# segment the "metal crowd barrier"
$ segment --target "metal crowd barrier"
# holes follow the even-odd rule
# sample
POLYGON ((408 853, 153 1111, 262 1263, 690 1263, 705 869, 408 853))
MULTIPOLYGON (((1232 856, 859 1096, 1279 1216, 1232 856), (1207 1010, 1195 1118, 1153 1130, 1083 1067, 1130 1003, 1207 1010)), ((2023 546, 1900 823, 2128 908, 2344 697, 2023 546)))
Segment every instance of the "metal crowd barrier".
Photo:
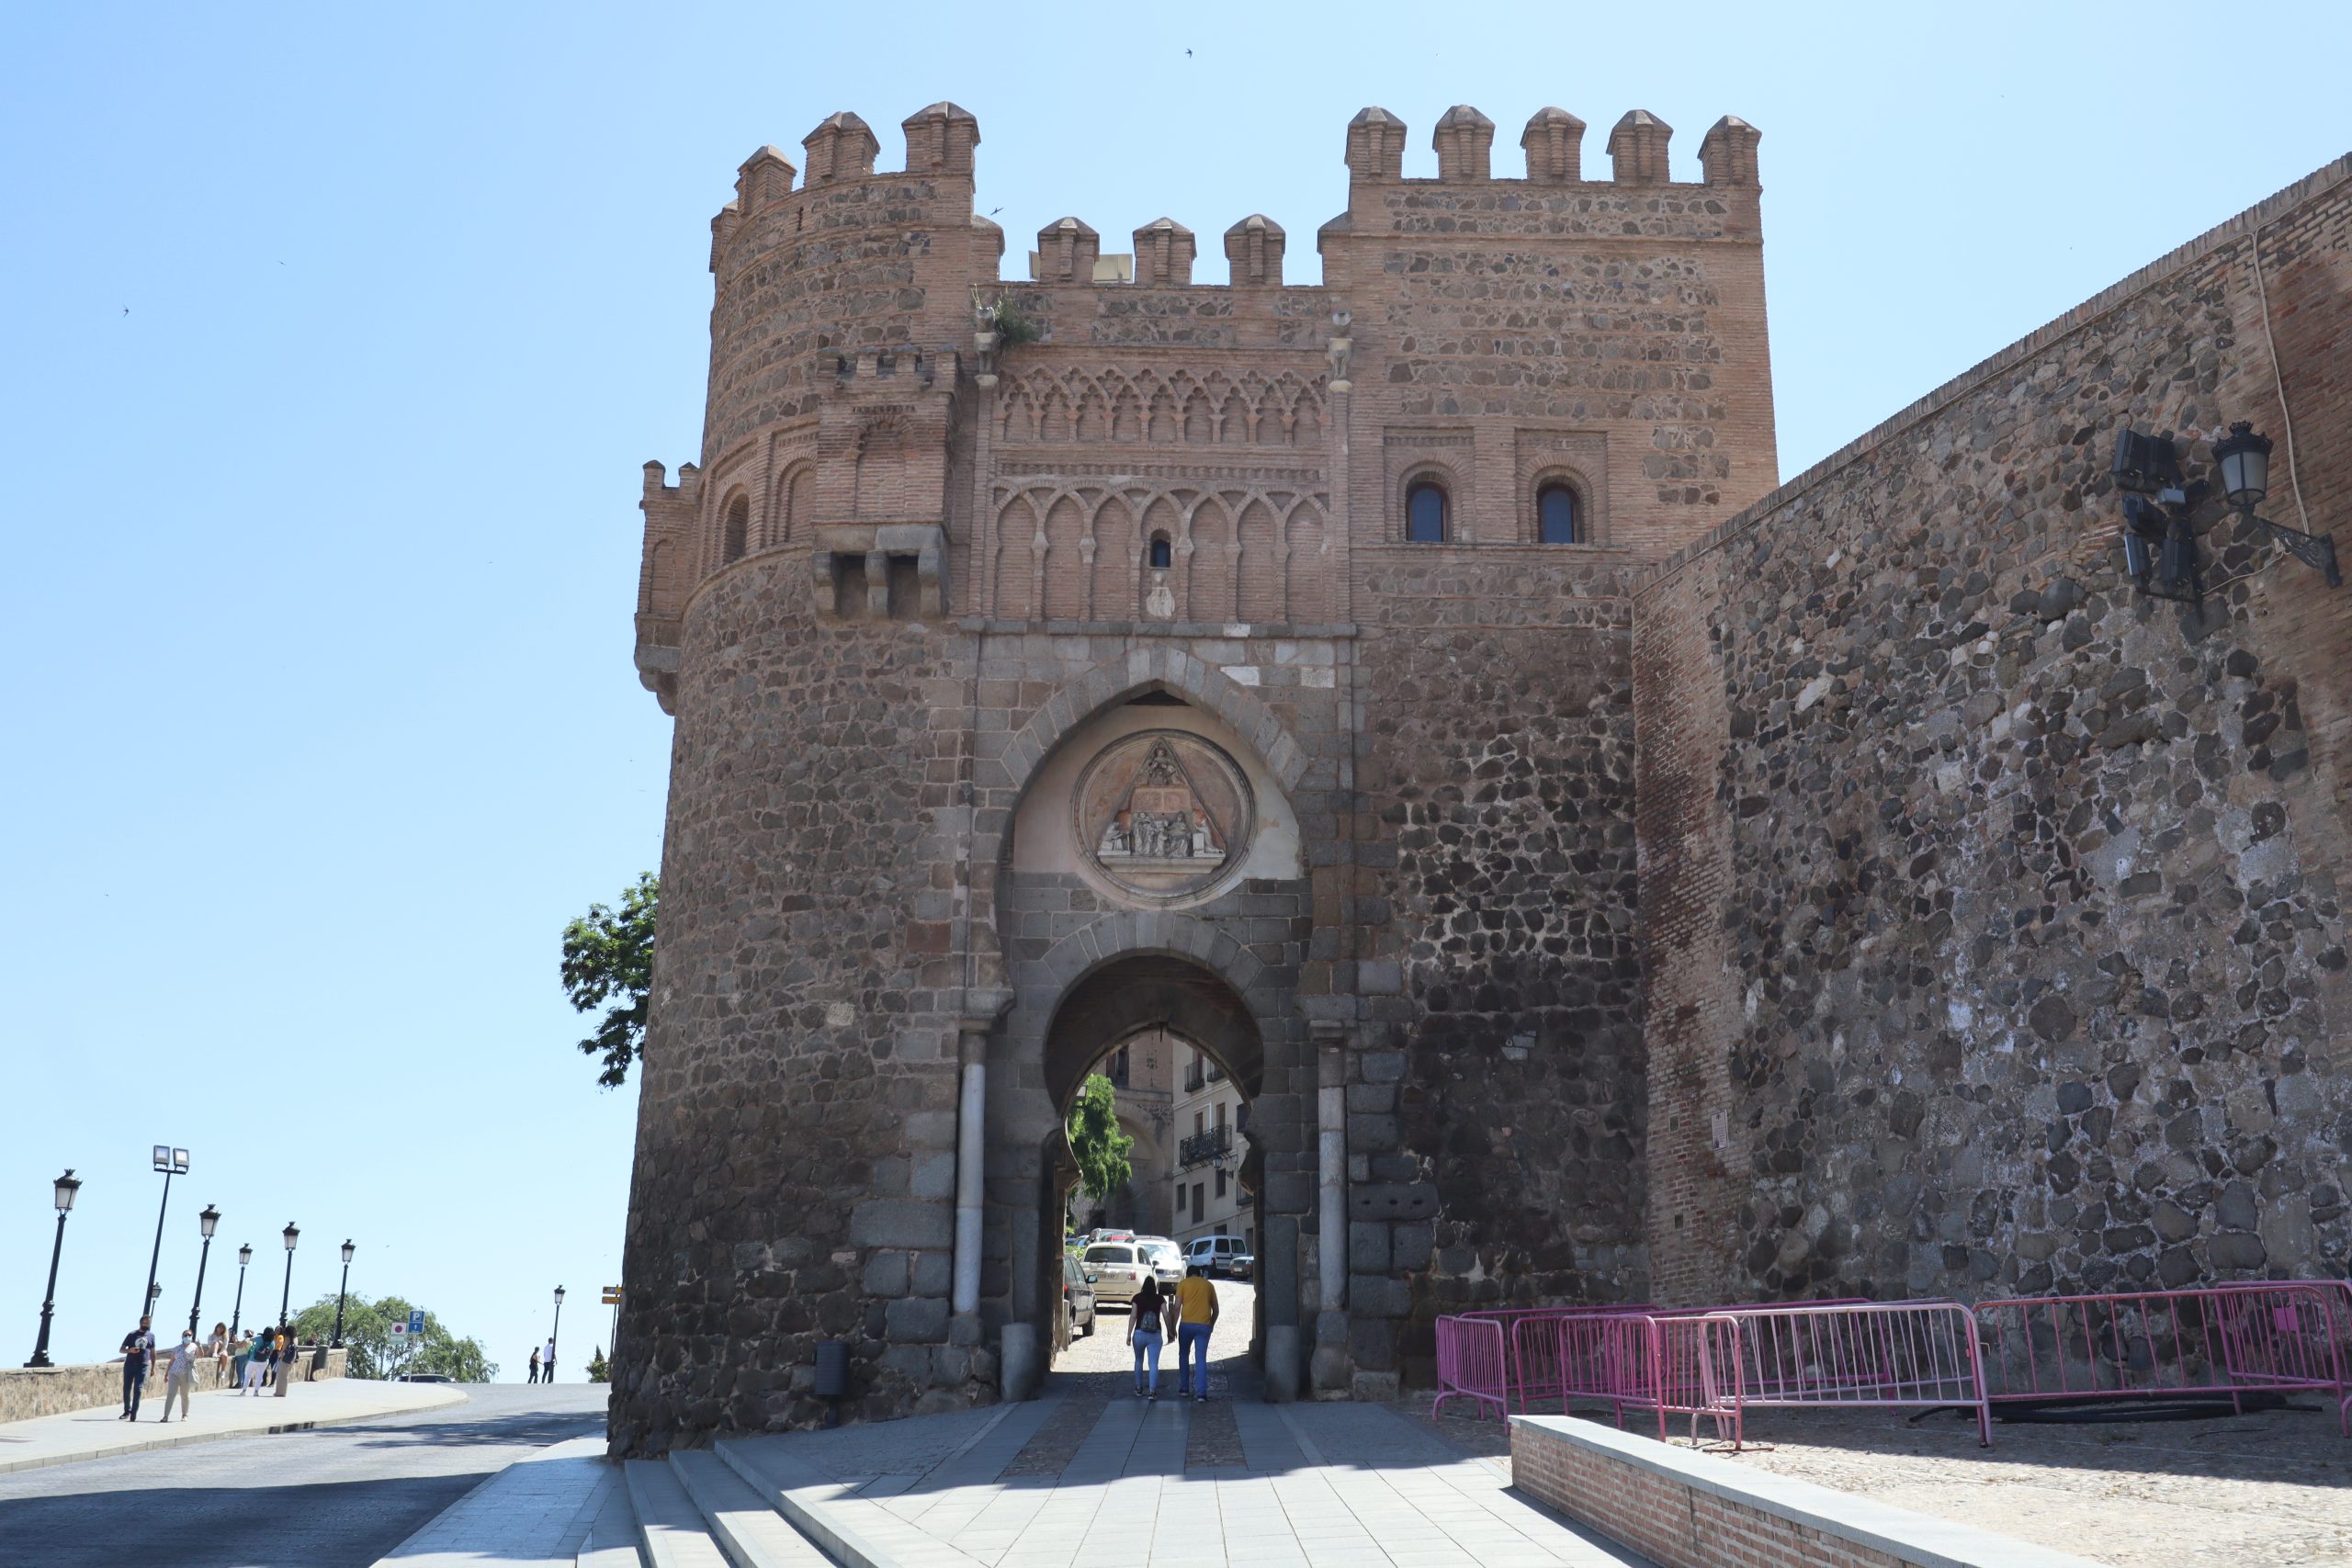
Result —
POLYGON ((1504 1325, 1495 1318, 1450 1315, 1439 1317, 1434 1324, 1437 1372, 1440 1393, 1431 1408, 1434 1416, 1448 1399, 1467 1399, 1479 1406, 1493 1404, 1498 1420, 1509 1415, 1504 1325))
POLYGON ((2227 1396, 2240 1411, 2246 1392, 2322 1391, 2335 1400, 2341 1432, 2352 1437, 2352 1387, 2346 1380, 2352 1292, 2344 1282, 2278 1281, 2194 1288, 1986 1301, 1975 1307, 1990 1397, 1994 1402, 2058 1404, 2110 1399, 2227 1396))

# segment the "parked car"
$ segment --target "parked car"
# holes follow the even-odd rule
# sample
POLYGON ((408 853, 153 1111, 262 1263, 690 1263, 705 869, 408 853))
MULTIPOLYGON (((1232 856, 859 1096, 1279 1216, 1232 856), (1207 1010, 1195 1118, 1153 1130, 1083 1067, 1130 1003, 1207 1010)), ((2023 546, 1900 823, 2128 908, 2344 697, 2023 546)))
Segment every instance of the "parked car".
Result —
POLYGON ((1201 1265, 1206 1274, 1239 1278, 1248 1277, 1235 1272, 1233 1264, 1237 1258, 1250 1256, 1248 1245, 1242 1239, 1227 1235, 1195 1237, 1186 1251, 1186 1263, 1201 1265))
POLYGON ((1080 1259, 1082 1271, 1094 1291, 1098 1303, 1130 1305, 1145 1279, 1157 1273, 1148 1258, 1139 1257, 1137 1246, 1131 1241, 1097 1243, 1087 1247, 1080 1259))
POLYGON ((393 1380, 405 1382, 428 1383, 449 1383, 456 1380, 446 1374, 431 1372, 413 1372, 401 1375, 393 1380))
POLYGON ((1096 1292, 1091 1279, 1075 1257, 1066 1255, 1064 1262, 1063 1300, 1073 1335, 1091 1336, 1094 1331, 1097 1311, 1096 1292))
POLYGON ((1162 1284, 1170 1284, 1183 1278, 1186 1261, 1183 1252, 1170 1238, 1145 1235, 1135 1238, 1138 1250, 1148 1258, 1162 1284))
POLYGON ((1256 1260, 1253 1254, 1244 1252, 1234 1256, 1229 1262, 1229 1277, 1238 1280, 1254 1280, 1256 1260))

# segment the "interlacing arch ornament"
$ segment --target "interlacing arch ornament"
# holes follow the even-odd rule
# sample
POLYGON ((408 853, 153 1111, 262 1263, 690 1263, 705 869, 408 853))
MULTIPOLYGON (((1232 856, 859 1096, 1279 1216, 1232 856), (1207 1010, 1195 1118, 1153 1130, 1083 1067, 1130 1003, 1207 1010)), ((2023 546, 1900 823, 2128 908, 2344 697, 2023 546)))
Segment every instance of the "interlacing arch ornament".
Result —
POLYGON ((1117 443, 1317 447, 1324 439, 1324 378, 1288 371, 1225 373, 1069 367, 1031 366, 1005 375, 998 391, 998 439, 1010 445, 1117 443))
POLYGON ((1040 476, 1001 479, 990 487, 996 557, 992 562, 995 614, 1004 618, 1137 619, 1153 573, 1147 554, 1151 536, 1164 532, 1171 541, 1172 565, 1164 572, 1177 604, 1175 618, 1193 621, 1318 622, 1327 618, 1331 543, 1327 492, 1266 481, 1155 482, 1148 479, 1095 479, 1040 476))

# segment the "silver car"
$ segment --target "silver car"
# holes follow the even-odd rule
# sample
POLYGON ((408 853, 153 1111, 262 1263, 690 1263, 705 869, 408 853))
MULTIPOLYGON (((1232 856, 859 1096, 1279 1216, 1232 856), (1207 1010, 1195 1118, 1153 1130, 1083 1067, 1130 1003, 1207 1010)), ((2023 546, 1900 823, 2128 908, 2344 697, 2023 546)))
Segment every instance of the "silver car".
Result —
POLYGON ((1137 1249, 1147 1257, 1162 1285, 1171 1285, 1182 1279, 1185 1269, 1184 1254, 1170 1238, 1139 1235, 1136 1239, 1137 1249))

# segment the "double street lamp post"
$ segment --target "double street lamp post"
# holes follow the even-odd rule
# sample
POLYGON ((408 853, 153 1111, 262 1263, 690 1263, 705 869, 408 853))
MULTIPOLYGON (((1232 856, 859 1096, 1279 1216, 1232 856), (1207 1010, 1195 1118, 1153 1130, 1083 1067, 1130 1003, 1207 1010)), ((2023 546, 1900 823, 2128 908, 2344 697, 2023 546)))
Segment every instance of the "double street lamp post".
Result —
POLYGON ((247 1267, 251 1260, 253 1250, 250 1244, 241 1245, 237 1255, 240 1269, 230 1332, 232 1342, 239 1337, 241 1326, 242 1291, 247 1267))
POLYGON ((287 1258, 285 1283, 281 1298, 281 1309, 277 1323, 282 1326, 288 1323, 288 1314, 290 1302, 290 1277, 293 1257, 299 1238, 299 1228, 290 1221, 282 1233, 287 1258))
POLYGON ((29 1368, 47 1368, 52 1364, 48 1353, 53 1311, 54 1294, 64 1225, 80 1184, 70 1167, 54 1183, 53 1196, 57 1215, 57 1225, 36 1348, 31 1359, 25 1365, 29 1368))
POLYGON ((220 1214, 214 1206, 208 1204, 198 1216, 203 1242, 195 1294, 192 1301, 188 1329, 191 1335, 197 1335, 203 1280, 209 1259, 209 1243, 215 1233, 220 1214))
POLYGON ((347 1238, 340 1249, 343 1266, 342 1281, 339 1287, 337 1310, 331 1348, 339 1348, 344 1347, 343 1335, 345 1300, 347 1296, 348 1271, 355 1253, 355 1244, 347 1238))

